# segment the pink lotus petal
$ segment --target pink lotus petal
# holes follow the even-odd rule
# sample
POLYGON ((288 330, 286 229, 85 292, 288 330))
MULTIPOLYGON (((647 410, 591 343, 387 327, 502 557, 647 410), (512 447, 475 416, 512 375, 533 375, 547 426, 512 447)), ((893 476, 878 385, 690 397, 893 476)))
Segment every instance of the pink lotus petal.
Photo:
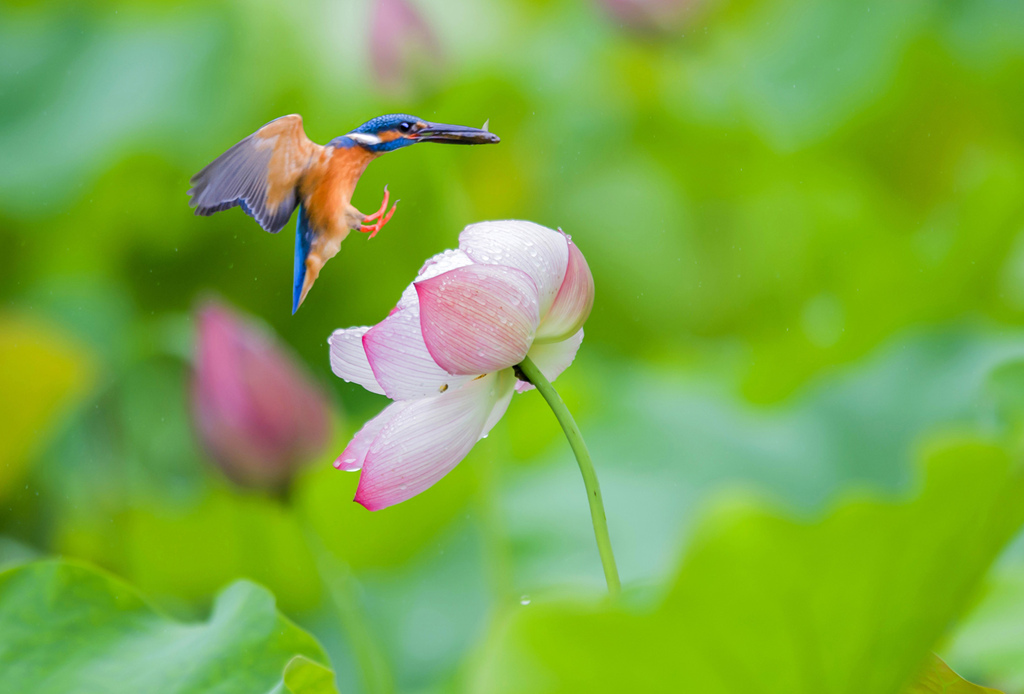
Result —
POLYGON ((536 338, 538 342, 559 341, 574 335, 585 323, 593 307, 595 290, 593 276, 583 255, 575 244, 570 241, 568 266, 559 291, 548 313, 544 316, 538 329, 536 338))
POLYGON ((436 276, 457 268, 473 264, 472 259, 464 252, 460 249, 449 249, 437 254, 425 262, 421 267, 417 275, 417 280, 429 279, 436 276))
POLYGON ((482 264, 510 266, 526 273, 536 282, 539 302, 539 315, 544 316, 553 302, 565 275, 568 262, 568 244, 564 235, 546 227, 527 221, 510 220, 477 223, 467 226, 460 235, 460 247, 475 263, 482 264))
POLYGON ((485 424, 482 430, 481 437, 487 436, 491 430, 503 416, 509 406, 512 396, 516 390, 514 386, 518 383, 512 369, 504 369, 496 374, 499 380, 497 388, 499 394, 498 399, 491 411, 485 424))
POLYGON ((483 427, 501 396, 498 374, 491 374, 471 381, 460 388, 429 398, 401 403, 404 407, 382 427, 366 454, 355 500, 372 512, 408 499, 429 488, 455 467, 469 452, 482 435, 483 427))
MULTIPOLYGON (((550 382, 554 382, 557 377, 571 365, 584 337, 584 332, 581 328, 577 333, 565 340, 559 342, 539 344, 535 343, 531 348, 528 355, 535 364, 550 382)), ((531 384, 518 381, 516 385, 516 391, 522 393, 535 387, 531 384)))
POLYGON ((342 330, 337 330, 327 339, 330 347, 330 359, 332 371, 338 376, 346 381, 355 383, 374 393, 385 394, 384 390, 375 378, 363 346, 362 339, 370 327, 356 327, 342 330))
POLYGON ((363 467, 365 456, 371 445, 383 427, 407 406, 407 402, 396 402, 385 408, 379 415, 368 421, 352 439, 334 463, 335 468, 345 471, 357 471, 363 467))
POLYGON ((418 297, 415 287, 415 281, 431 278, 457 268, 473 264, 472 260, 462 251, 458 249, 449 249, 437 254, 425 262, 419 271, 415 280, 403 292, 398 304, 392 312, 413 306, 418 306, 418 297))
POLYGON ((470 265, 415 283, 420 302, 420 322, 426 346, 435 363, 451 374, 482 374, 510 367, 520 362, 532 343, 539 320, 536 286, 526 273, 509 267, 492 265, 470 265))
POLYGON ((450 388, 458 387, 473 376, 453 376, 437 365, 425 345, 420 323, 419 306, 413 306, 392 314, 364 335, 362 341, 371 370, 387 396, 395 400, 407 400, 436 395, 450 388))

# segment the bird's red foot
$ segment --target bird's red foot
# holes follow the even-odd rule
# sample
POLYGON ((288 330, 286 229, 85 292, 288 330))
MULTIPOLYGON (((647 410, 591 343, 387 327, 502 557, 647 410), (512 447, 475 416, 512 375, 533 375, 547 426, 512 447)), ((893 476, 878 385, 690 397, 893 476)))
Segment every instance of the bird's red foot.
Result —
POLYGON ((389 191, 385 185, 383 201, 378 211, 370 215, 365 216, 359 230, 364 233, 370 233, 370 238, 374 237, 392 217, 399 201, 396 201, 389 211, 387 210, 389 199, 389 191))

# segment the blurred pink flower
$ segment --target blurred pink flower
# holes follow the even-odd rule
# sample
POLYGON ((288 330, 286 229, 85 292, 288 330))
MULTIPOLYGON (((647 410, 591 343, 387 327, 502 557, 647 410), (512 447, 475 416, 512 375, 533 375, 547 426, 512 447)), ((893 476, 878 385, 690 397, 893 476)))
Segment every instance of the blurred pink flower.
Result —
POLYGON ((370 56, 375 78, 381 85, 391 88, 403 88, 422 78, 427 79, 436 75, 441 56, 440 45, 435 33, 415 7, 407 0, 375 0, 371 22, 370 41, 370 56))
POLYGON ((396 504, 424 491, 453 469, 504 414, 514 392, 534 387, 517 379, 513 368, 528 355, 552 382, 573 360, 584 336, 582 328, 593 306, 594 280, 582 254, 566 234, 524 220, 472 224, 461 233, 459 249, 442 252, 427 262, 386 319, 374 326, 335 331, 329 340, 332 369, 339 376, 395 401, 357 433, 334 465, 341 470, 362 470, 355 500, 372 511, 396 504))
POLYGON ((268 332, 219 302, 207 301, 197 311, 198 335, 192 386, 192 414, 199 437, 210 455, 230 478, 241 485, 283 490, 298 467, 324 449, 330 433, 329 409, 324 394, 311 380, 296 358, 268 332))
POLYGON ((713 4, 714 0, 599 0, 599 4, 614 18, 629 28, 641 31, 669 30, 694 18, 713 4))

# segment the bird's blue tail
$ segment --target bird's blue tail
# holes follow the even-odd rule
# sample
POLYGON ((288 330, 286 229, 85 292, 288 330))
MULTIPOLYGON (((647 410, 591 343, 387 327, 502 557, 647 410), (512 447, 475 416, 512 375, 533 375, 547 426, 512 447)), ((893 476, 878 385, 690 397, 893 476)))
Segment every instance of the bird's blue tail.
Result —
POLYGON ((300 304, 306 273, 306 259, 310 251, 312 240, 314 235, 309 226, 309 221, 304 206, 300 204, 297 218, 294 263, 293 308, 293 316, 300 304))

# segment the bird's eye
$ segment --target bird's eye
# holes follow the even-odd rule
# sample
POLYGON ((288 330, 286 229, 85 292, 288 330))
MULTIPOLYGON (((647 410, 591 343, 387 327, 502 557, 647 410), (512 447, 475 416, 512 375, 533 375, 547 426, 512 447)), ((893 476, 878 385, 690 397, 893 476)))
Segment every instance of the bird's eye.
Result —
POLYGON ((402 122, 398 127, 399 131, 403 133, 407 133, 411 131, 412 127, 412 124, 408 122, 402 122))

